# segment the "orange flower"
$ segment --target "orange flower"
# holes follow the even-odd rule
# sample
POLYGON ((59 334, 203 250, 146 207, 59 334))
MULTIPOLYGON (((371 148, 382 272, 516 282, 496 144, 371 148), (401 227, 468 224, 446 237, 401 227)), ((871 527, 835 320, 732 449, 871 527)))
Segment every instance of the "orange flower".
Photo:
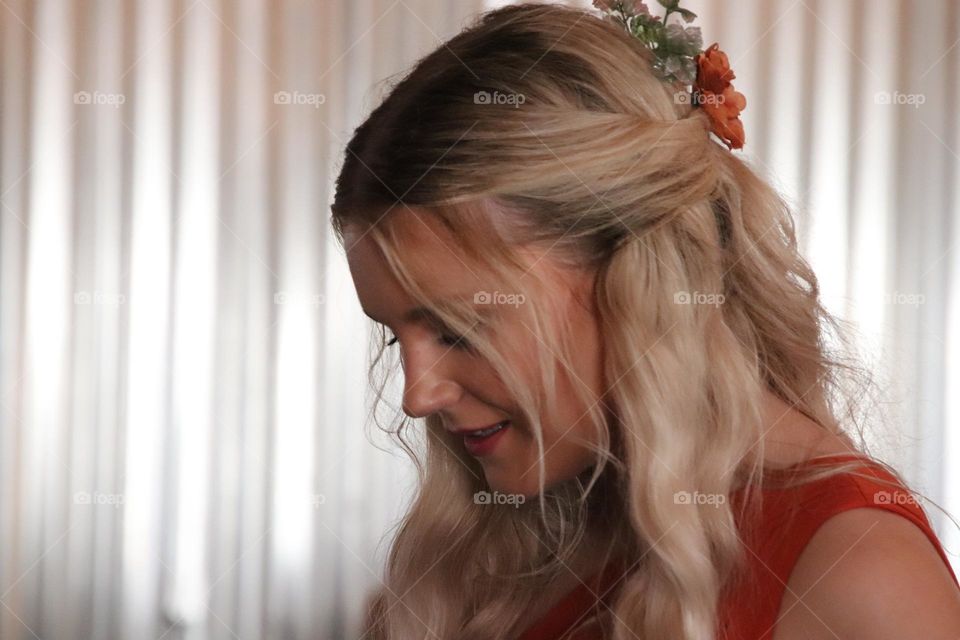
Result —
POLYGON ((735 91, 731 83, 735 76, 729 65, 727 55, 718 48, 719 44, 715 43, 696 57, 697 69, 697 79, 694 87, 698 105, 703 109, 710 119, 712 132, 722 139, 729 149, 742 148, 745 140, 743 125, 739 118, 739 114, 746 106, 746 100, 742 93, 735 91))

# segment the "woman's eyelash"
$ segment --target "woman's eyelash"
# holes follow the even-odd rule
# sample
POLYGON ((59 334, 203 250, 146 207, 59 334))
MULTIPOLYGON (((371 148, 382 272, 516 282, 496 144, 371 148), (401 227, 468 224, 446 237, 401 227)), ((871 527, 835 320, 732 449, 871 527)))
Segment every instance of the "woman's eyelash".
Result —
MULTIPOLYGON (((470 348, 470 344, 463 336, 441 333, 439 339, 441 344, 454 348, 466 350, 470 348)), ((392 346, 398 342, 398 339, 395 335, 385 342, 385 346, 388 347, 392 346)))
POLYGON ((469 344, 463 336, 447 334, 441 334, 440 341, 444 345, 459 349, 469 349, 469 344))

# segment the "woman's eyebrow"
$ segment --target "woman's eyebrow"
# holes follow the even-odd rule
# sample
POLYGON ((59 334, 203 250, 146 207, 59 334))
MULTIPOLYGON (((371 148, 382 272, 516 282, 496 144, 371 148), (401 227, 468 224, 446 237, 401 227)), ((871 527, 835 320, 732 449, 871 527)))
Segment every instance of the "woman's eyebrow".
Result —
MULTIPOLYGON (((435 323, 441 322, 440 316, 430 308, 422 306, 416 306, 406 311, 402 317, 403 324, 413 324, 422 322, 435 323)), ((460 297, 453 296, 445 299, 438 299, 434 302, 441 306, 448 305, 453 301, 465 299, 460 297)), ((386 324, 376 318, 365 310, 364 314, 374 321, 380 324, 386 324)), ((486 315, 491 311, 485 305, 481 305, 479 311, 486 315)), ((465 298, 472 297, 472 295, 465 298)))
POLYGON ((405 312, 400 320, 404 324, 417 324, 421 323, 432 324, 442 323, 440 316, 436 312, 429 308, 421 306, 417 306, 405 312))
POLYGON ((439 320, 439 316, 432 310, 425 307, 419 306, 411 309, 406 312, 403 317, 404 321, 411 324, 425 321, 428 322, 433 322, 439 320))
MULTIPOLYGON (((438 319, 437 314, 429 308, 421 306, 417 306, 405 312, 402 317, 402 322, 407 323, 415 323, 425 321, 433 321, 438 319)), ((364 309, 362 309, 364 314, 373 321, 382 324, 386 324, 364 309)))

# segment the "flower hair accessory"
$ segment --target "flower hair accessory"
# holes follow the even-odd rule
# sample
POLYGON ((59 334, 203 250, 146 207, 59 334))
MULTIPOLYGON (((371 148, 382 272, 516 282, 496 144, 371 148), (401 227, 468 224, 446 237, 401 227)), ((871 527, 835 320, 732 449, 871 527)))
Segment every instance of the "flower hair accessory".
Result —
POLYGON ((691 104, 704 110, 711 122, 711 130, 729 149, 742 148, 745 140, 744 130, 738 114, 746 107, 746 98, 734 89, 731 83, 735 76, 729 65, 727 55, 714 43, 704 51, 700 27, 685 27, 677 23, 667 24, 668 18, 676 12, 687 24, 697 17, 693 12, 679 6, 680 0, 657 0, 666 9, 663 18, 652 15, 643 0, 593 0, 593 5, 605 13, 607 17, 621 25, 631 35, 639 40, 654 54, 653 71, 661 80, 690 87, 691 104))

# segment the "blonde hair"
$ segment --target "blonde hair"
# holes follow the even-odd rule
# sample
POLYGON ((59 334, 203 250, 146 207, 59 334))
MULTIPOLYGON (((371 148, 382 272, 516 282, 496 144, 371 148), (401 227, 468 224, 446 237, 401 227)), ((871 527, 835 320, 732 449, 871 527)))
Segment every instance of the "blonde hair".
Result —
MULTIPOLYGON (((522 4, 492 11, 418 62, 353 134, 338 181, 331 222, 342 245, 347 224, 374 240, 405 290, 463 336, 515 394, 541 445, 538 501, 516 507, 477 504, 473 496, 486 488, 482 469, 443 428, 437 416, 427 416, 421 441, 403 416, 389 428, 418 466, 417 493, 393 537, 383 587, 371 601, 365 638, 501 638, 524 629, 524 615, 574 554, 589 526, 604 531, 608 558, 628 558, 629 573, 611 610, 617 638, 713 638, 720 593, 745 560, 730 504, 692 508, 674 500, 680 491, 728 495, 739 487, 758 487, 764 477, 761 397, 767 389, 831 432, 842 433, 841 422, 857 429, 856 400, 870 379, 840 348, 848 347, 841 324, 821 306, 817 278, 798 251, 790 209, 773 188, 709 135, 709 121, 651 73, 649 51, 612 24, 583 11, 555 5, 522 4), (580 389, 597 437, 590 443, 598 463, 587 473, 552 487, 544 486, 540 416, 556 394, 555 365, 570 363, 571 338, 518 254, 519 247, 539 247, 564 264, 596 270, 596 312, 602 327, 606 392, 599 402, 580 389), (508 365, 514 355, 475 327, 485 321, 471 303, 439 303, 419 286, 417 274, 430 269, 429 257, 414 250, 415 218, 434 215, 473 271, 527 297, 524 320, 542 341, 535 384, 508 365), (719 304, 682 304, 691 296, 713 295, 719 304), (830 331, 840 340, 835 354, 826 346, 830 331)), ((383 329, 371 368, 378 399, 383 399, 386 373, 383 329)), ((853 465, 819 467, 814 478, 853 469, 853 465)))

